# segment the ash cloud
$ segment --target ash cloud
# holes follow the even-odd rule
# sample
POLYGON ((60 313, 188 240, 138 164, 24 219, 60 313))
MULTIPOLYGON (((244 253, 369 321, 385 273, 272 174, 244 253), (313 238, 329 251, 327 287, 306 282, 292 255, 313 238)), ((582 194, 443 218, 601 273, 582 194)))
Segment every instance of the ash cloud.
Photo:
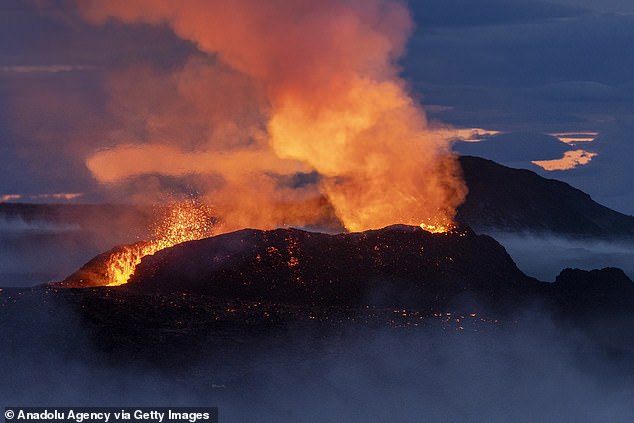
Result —
POLYGON ((94 134, 108 148, 88 154, 86 165, 98 181, 113 187, 147 174, 182 177, 192 174, 216 175, 220 182, 206 187, 201 195, 218 209, 227 230, 248 226, 266 228, 285 224, 306 225, 319 219, 319 212, 305 209, 295 221, 285 212, 291 200, 324 195, 346 228, 356 230, 382 227, 395 222, 417 224, 422 222, 445 223, 451 221, 466 192, 458 166, 446 140, 428 127, 424 111, 408 94, 407 85, 399 76, 398 59, 402 56, 413 24, 404 3, 389 0, 345 1, 264 3, 252 1, 186 2, 134 2, 78 3, 83 17, 99 26, 113 21, 128 24, 168 25, 177 36, 196 45, 199 51, 186 60, 183 66, 167 70, 150 67, 135 67, 112 74, 106 87, 110 97, 108 108, 118 124, 115 130, 94 134), (316 172, 321 176, 316 184, 300 189, 279 184, 280 177, 316 172))

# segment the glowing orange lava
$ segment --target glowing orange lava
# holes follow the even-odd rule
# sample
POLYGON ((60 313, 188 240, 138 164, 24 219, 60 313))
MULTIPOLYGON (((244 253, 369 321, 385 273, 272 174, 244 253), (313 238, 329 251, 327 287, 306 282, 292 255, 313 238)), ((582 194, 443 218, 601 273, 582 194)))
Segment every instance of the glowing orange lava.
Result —
POLYGON ((431 224, 421 223, 420 226, 423 230, 433 233, 446 233, 451 231, 454 227, 450 225, 435 225, 431 224))
POLYGON ((453 231, 457 228, 453 220, 445 217, 438 217, 426 220, 418 225, 424 230, 431 233, 449 233, 453 231))
POLYGON ((108 281, 107 286, 116 286, 125 284, 134 273, 136 266, 140 263, 142 258, 162 250, 184 242, 205 238, 213 235, 215 221, 212 208, 195 200, 185 200, 170 205, 162 217, 153 228, 153 239, 149 241, 144 241, 123 247, 118 251, 113 253, 106 261, 107 270, 106 275, 108 281))

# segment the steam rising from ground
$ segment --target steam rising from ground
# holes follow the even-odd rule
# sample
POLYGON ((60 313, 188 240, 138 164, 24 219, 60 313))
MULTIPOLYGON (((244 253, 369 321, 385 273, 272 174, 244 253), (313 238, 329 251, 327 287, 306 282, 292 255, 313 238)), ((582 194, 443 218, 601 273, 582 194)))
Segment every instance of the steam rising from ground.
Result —
POLYGON ((284 336, 272 340, 272 344, 246 342, 247 348, 228 356, 212 358, 217 344, 205 348, 204 360, 180 362, 177 356, 173 366, 160 369, 133 363, 122 364, 109 359, 96 349, 74 313, 62 303, 23 298, 19 309, 5 309, 3 315, 3 338, 10 342, 0 343, 1 368, 0 397, 8 404, 51 406, 70 403, 86 406, 219 406, 221 421, 304 422, 341 421, 349 422, 398 421, 527 421, 631 421, 634 415, 631 404, 632 380, 604 356, 585 348, 587 340, 563 330, 547 318, 519 318, 519 324, 488 332, 444 331, 429 329, 360 329, 323 341, 323 332, 305 332, 286 345, 284 336), (232 359, 234 371, 231 378, 221 370, 228 359, 232 359), (24 318, 25 306, 31 306, 28 319, 24 318))
POLYGON ((503 245, 523 272, 544 281, 554 281, 557 275, 566 267, 588 270, 607 267, 617 267, 623 269, 630 278, 634 280, 634 241, 630 239, 620 240, 583 239, 566 237, 555 234, 541 233, 515 233, 501 232, 488 230, 484 232, 492 236, 503 245))
POLYGON ((122 207, 96 206, 67 206, 52 210, 50 206, 40 206, 32 210, 27 206, 10 213, 5 209, 0 210, 0 287, 13 286, 24 287, 63 279, 96 255, 111 248, 116 245, 136 242, 140 239, 148 239, 152 234, 147 231, 157 210, 150 209, 146 210, 122 207))
MULTIPOLYGON (((288 215, 288 204, 300 207, 305 199, 324 195, 345 227, 353 231, 383 227, 393 223, 420 224, 445 224, 451 221, 466 192, 446 139, 429 128, 423 110, 408 94, 396 63, 402 55, 412 24, 407 8, 399 1, 386 0, 266 1, 239 0, 207 2, 193 1, 116 0, 107 2, 79 2, 83 16, 95 24, 104 24, 110 17, 127 23, 167 24, 181 38, 192 41, 201 52, 182 67, 165 72, 147 68, 135 68, 112 76, 110 80, 111 109, 120 119, 121 129, 103 135, 112 148, 92 154, 86 164, 98 180, 108 184, 124 182, 138 176, 152 174, 174 177, 197 175, 206 200, 216 208, 229 230, 247 226, 267 228, 284 224, 300 225, 312 223, 320 218, 322 211, 311 208, 288 215), (313 183, 289 183, 289 176, 318 174, 313 183)), ((152 186, 141 185, 141 194, 152 194, 152 186)))

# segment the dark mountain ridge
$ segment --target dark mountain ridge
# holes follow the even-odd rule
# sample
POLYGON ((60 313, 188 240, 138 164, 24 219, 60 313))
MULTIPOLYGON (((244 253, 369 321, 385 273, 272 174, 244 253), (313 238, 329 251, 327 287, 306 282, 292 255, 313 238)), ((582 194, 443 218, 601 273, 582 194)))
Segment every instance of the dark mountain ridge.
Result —
POLYGON ((514 232, 545 232, 580 237, 621 238, 634 238, 634 217, 622 214, 597 203, 587 194, 563 182, 544 178, 529 170, 508 168, 493 161, 471 156, 461 156, 460 162, 469 192, 465 202, 458 210, 457 220, 478 230, 491 229, 514 232))

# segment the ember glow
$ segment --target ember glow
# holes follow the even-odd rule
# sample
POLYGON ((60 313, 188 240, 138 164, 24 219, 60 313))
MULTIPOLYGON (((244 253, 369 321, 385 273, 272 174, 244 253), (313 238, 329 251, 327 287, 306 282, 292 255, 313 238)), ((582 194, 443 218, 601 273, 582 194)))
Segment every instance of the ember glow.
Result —
POLYGON ((455 226, 449 224, 447 225, 437 225, 421 223, 420 226, 422 229, 428 232, 435 233, 447 233, 451 231, 451 230, 455 228, 455 226))
POLYGON ((106 262, 107 269, 106 273, 107 286, 117 286, 127 283, 142 258, 162 250, 184 242, 201 239, 213 235, 215 221, 212 208, 195 200, 185 200, 171 204, 153 228, 154 236, 151 241, 143 241, 123 247, 111 255, 106 262))
POLYGON ((299 225, 314 224, 322 213, 309 209, 287 212, 313 198, 323 198, 346 229, 353 231, 379 228, 396 223, 415 225, 425 222, 438 228, 453 220, 456 208, 465 199, 466 189, 446 135, 431 128, 420 105, 408 94, 407 85, 399 76, 398 60, 402 56, 413 24, 404 2, 393 0, 348 1, 222 0, 210 2, 139 0, 116 0, 105 2, 78 2, 83 17, 98 26, 112 19, 128 24, 168 25, 178 36, 195 44, 200 54, 168 72, 143 67, 113 74, 109 83, 112 113, 119 116, 120 124, 114 132, 99 135, 110 148, 96 152, 85 159, 88 167, 99 182, 115 186, 143 175, 198 176, 198 181, 208 181, 201 191, 206 200, 212 201, 225 230, 249 227, 268 229, 288 224, 299 225), (297 187, 284 181, 298 174, 316 174, 315 182, 297 187))

